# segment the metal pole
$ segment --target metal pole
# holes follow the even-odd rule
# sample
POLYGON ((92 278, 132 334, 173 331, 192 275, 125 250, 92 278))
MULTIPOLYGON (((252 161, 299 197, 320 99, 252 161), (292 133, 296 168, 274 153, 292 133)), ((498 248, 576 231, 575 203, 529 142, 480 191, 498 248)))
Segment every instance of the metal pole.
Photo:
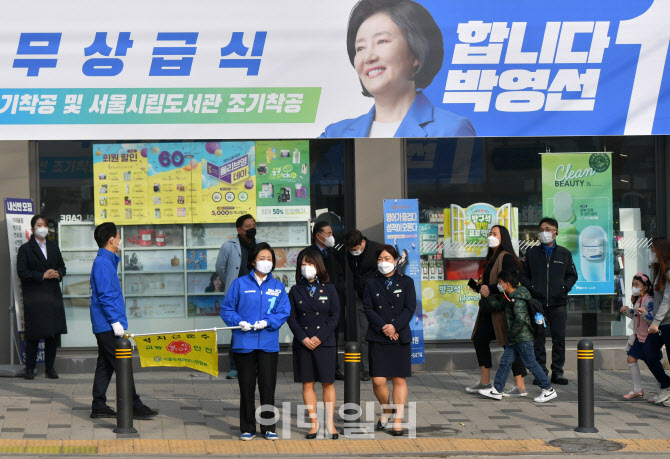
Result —
POLYGON ((361 407, 360 406, 360 375, 361 359, 360 346, 357 342, 353 341, 345 345, 344 373, 345 377, 344 398, 344 404, 352 407, 344 409, 344 413, 347 417, 345 424, 345 432, 348 423, 353 427, 358 428, 360 424, 361 407))
POLYGON ((130 341, 125 337, 119 337, 116 342, 116 367, 117 426, 113 431, 118 434, 136 434, 137 430, 133 426, 133 412, 132 387, 133 383, 132 364, 132 350, 130 341))
POLYGON ((574 431, 584 433, 594 433, 599 431, 594 425, 594 346, 592 341, 588 339, 581 339, 578 344, 578 426, 574 431))

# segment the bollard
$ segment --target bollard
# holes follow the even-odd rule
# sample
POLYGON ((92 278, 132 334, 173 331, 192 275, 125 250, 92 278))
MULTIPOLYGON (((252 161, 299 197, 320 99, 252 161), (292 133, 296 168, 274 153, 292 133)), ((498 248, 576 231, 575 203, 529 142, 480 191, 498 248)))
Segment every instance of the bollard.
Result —
POLYGON ((355 404, 356 409, 345 409, 344 412, 350 420, 347 422, 358 426, 360 422, 360 416, 361 412, 360 405, 360 379, 361 359, 360 346, 357 342, 353 341, 345 344, 344 373, 345 378, 344 397, 344 404, 355 404), (358 416, 354 419, 348 416, 358 416))
POLYGON ((130 341, 125 336, 117 339, 116 344, 116 357, 115 361, 116 365, 116 387, 117 409, 117 426, 113 431, 118 434, 136 434, 137 430, 133 426, 133 410, 132 387, 133 376, 132 373, 132 349, 130 341))
POLYGON ((593 342, 588 339, 581 339, 578 344, 578 427, 574 429, 576 432, 587 433, 594 433, 599 431, 594 425, 594 349, 593 342))

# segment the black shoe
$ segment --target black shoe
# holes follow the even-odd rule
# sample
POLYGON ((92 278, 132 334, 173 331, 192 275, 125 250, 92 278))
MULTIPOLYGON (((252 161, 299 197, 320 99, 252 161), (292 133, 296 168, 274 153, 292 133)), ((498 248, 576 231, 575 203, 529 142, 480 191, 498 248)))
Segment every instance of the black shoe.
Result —
POLYGON ((314 439, 317 437, 319 430, 319 426, 317 422, 317 428, 315 432, 313 433, 307 433, 304 437, 308 440, 314 439))
POLYGON ((133 418, 141 420, 147 420, 152 418, 158 415, 158 411, 152 409, 145 405, 140 406, 142 407, 133 410, 133 418))
POLYGON ((376 430, 385 430, 387 427, 389 423, 393 418, 395 413, 395 409, 392 409, 392 410, 389 417, 385 423, 381 423, 381 416, 376 426, 376 430))
POLYGON ((331 434, 325 434, 325 438, 328 439, 336 440, 339 439, 339 433, 335 432, 337 433, 331 434))
POLYGON ((55 369, 45 370, 45 376, 50 379, 59 379, 59 376, 55 369))
POLYGON ((115 410, 109 406, 105 406, 105 408, 98 410, 92 410, 90 417, 95 419, 96 418, 116 418, 117 414, 115 410))
POLYGON ((361 377, 361 381, 369 381, 370 379, 370 375, 369 371, 363 371, 361 377))
POLYGON ((33 370, 26 370, 24 377, 24 379, 29 380, 33 380, 35 376, 35 371, 33 370))
POLYGON ((568 380, 562 376, 556 375, 552 375, 551 382, 553 384, 563 385, 567 385, 568 384, 568 380))
POLYGON ((335 380, 344 380, 345 378, 345 376, 338 370, 336 370, 335 380))
POLYGON ((398 430, 390 429, 386 431, 389 434, 393 436, 403 436, 405 433, 404 429, 398 430))

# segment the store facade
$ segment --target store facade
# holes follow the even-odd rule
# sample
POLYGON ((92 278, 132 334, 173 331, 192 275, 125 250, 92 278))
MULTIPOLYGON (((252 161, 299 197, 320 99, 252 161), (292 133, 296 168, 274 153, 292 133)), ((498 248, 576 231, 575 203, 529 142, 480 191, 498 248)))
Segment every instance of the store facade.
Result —
MULTIPOLYGON (((618 310, 627 300, 631 274, 647 270, 646 243, 668 230, 668 207, 667 78, 665 58, 635 51, 654 37, 634 33, 644 30, 665 31, 663 5, 653 1, 584 11, 579 1, 552 7, 529 5, 505 11, 487 1, 465 5, 455 2, 419 1, 438 26, 443 42, 438 53, 425 56, 435 71, 416 99, 438 114, 449 111, 457 127, 432 130, 425 120, 379 139, 352 139, 368 135, 376 100, 361 95, 361 81, 346 30, 355 0, 326 5, 298 1, 287 11, 266 0, 255 0, 253 19, 244 4, 227 11, 215 1, 193 6, 202 17, 226 17, 228 28, 209 20, 188 31, 166 13, 147 31, 156 11, 147 4, 130 19, 115 11, 103 19, 84 9, 78 19, 64 17, 58 8, 45 2, 40 15, 57 18, 62 30, 79 30, 80 35, 19 29, 7 31, 19 48, 3 57, 14 66, 6 75, 0 110, 0 168, 5 176, 4 197, 32 197, 38 210, 48 218, 71 267, 63 286, 71 331, 62 344, 73 349, 92 346, 87 313, 87 270, 96 249, 88 235, 96 222, 112 219, 121 224, 124 242, 121 276, 129 315, 146 331, 205 327, 217 323, 216 295, 207 291, 218 246, 234 235, 234 218, 225 210, 226 192, 205 203, 188 187, 204 178, 207 161, 221 169, 232 145, 255 153, 244 180, 226 178, 233 199, 259 218, 259 236, 281 250, 286 262, 277 271, 290 287, 297 249, 309 243, 310 224, 322 218, 332 223, 337 238, 356 227, 373 240, 384 240, 383 199, 417 199, 419 204, 423 311, 418 314, 427 348, 462 344, 469 339, 477 301, 463 284, 478 273, 483 237, 494 223, 510 228, 520 256, 536 241, 539 218, 553 215, 561 224, 559 242, 569 247, 585 281, 570 299, 568 336, 623 337, 629 332, 618 310), (274 154, 301 177, 286 185, 265 180, 274 154), (155 173, 175 174, 159 179, 151 171, 100 169, 123 159, 168 168, 155 173), (300 202, 301 217, 269 219, 278 206, 300 202), (559 179, 548 158, 574 159, 559 179), (582 259, 589 252, 605 273, 596 279, 582 259), (577 182, 585 173, 596 177, 588 191, 577 182), (310 44, 294 31, 309 24, 310 44), (67 60, 58 57, 82 52, 84 57, 67 60), (491 16, 481 17, 483 5, 490 9, 491 16), (133 190, 137 171, 144 176, 133 190)), ((348 338, 355 329, 352 313, 346 326, 348 338)), ((417 121, 416 105, 407 112, 417 121)))

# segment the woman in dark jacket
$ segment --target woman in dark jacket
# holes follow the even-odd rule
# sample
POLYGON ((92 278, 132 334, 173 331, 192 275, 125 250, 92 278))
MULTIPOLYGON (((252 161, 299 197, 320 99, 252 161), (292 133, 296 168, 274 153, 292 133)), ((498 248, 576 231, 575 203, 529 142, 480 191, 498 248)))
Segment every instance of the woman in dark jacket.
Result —
MULTIPOLYGON (((507 327, 504 311, 491 311, 488 307, 488 301, 481 301, 471 340, 474 344, 480 371, 480 379, 475 385, 465 388, 467 392, 478 393, 480 389, 487 389, 491 387, 490 372, 492 365, 490 342, 494 339, 502 346, 507 345, 507 327)), ((483 262, 483 273, 478 283, 480 293, 483 299, 491 295, 499 295, 497 284, 497 277, 500 272, 505 271, 518 279, 520 263, 515 253, 512 241, 508 230, 504 226, 496 225, 491 228, 488 240, 488 253, 483 262)), ((511 367, 516 384, 504 393, 508 396, 527 396, 523 378, 527 374, 525 368, 518 358, 511 367)))
POLYGON ((51 379, 59 379, 54 367, 59 335, 67 332, 67 327, 60 283, 67 271, 57 244, 46 239, 48 232, 48 223, 42 215, 36 215, 31 219, 32 235, 29 241, 20 247, 17 256, 17 272, 21 281, 23 296, 26 345, 26 370, 25 379, 34 379, 37 354, 40 339, 45 339, 45 358, 46 376, 51 379))
POLYGON ((397 272, 398 253, 394 247, 389 245, 381 245, 376 252, 379 273, 367 280, 363 298, 366 316, 369 324, 366 336, 369 346, 369 363, 374 393, 384 410, 377 424, 377 430, 385 429, 393 412, 390 405, 390 395, 387 383, 388 378, 392 379, 393 391, 393 406, 395 413, 393 420, 393 429, 388 432, 396 436, 403 435, 402 422, 408 391, 405 377, 411 376, 411 348, 412 336, 410 324, 416 308, 416 294, 413 279, 397 272))
POLYGON ((331 283, 318 249, 308 248, 301 253, 297 262, 296 283, 289 292, 289 299, 291 306, 291 312, 287 322, 294 336, 293 345, 293 359, 294 381, 303 383, 303 398, 313 426, 306 435, 307 440, 316 438, 319 428, 317 416, 317 398, 314 388, 314 382, 320 382, 323 390, 323 401, 326 408, 326 431, 329 438, 335 439, 339 437, 334 425, 334 410, 336 395, 334 386, 335 376, 335 363, 337 356, 335 329, 338 323, 340 310, 339 299, 335 286, 331 283))

